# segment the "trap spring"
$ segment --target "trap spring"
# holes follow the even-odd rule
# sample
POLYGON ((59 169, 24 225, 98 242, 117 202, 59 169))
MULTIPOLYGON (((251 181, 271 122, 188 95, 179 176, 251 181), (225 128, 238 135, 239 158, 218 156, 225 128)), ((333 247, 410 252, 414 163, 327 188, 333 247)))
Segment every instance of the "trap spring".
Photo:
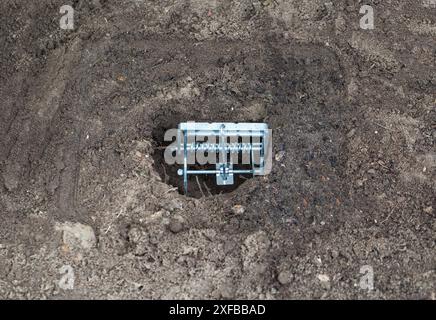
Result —
POLYGON ((185 123, 180 123, 178 127, 176 144, 175 148, 179 159, 183 159, 183 168, 178 170, 178 175, 183 176, 184 193, 187 194, 188 188, 188 175, 216 175, 216 185, 230 185, 234 184, 234 174, 264 175, 265 171, 266 157, 270 146, 269 141, 270 137, 267 124, 263 123, 205 123, 187 122, 185 123), (189 167, 190 164, 210 165, 208 168, 194 169, 189 167), (235 168, 240 165, 244 165, 244 168, 235 168), (242 158, 240 162, 238 158, 242 158))

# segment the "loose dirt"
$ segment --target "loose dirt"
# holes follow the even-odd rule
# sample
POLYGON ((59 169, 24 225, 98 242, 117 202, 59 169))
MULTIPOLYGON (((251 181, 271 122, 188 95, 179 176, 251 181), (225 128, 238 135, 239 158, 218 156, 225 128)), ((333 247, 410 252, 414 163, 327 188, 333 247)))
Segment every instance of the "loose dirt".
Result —
POLYGON ((436 294, 435 229, 436 48, 435 41, 436 9, 422 1, 367 1, 375 11, 375 30, 361 30, 358 1, 252 1, 163 1, 119 0, 113 1, 3 0, 0 5, 0 287, 0 298, 237 298, 270 299, 305 298, 434 299, 436 294), (240 181, 234 189, 201 194, 193 179, 191 196, 180 195, 181 179, 162 160, 163 133, 185 121, 266 122, 273 131, 274 167, 269 175, 240 181), (75 30, 59 29, 60 7, 66 3, 75 7, 75 30), (368 269, 374 271, 374 290, 362 289, 360 284, 368 269), (61 282, 70 275, 72 271, 75 285, 68 289, 61 282), (93 240, 82 246, 80 237, 93 240))

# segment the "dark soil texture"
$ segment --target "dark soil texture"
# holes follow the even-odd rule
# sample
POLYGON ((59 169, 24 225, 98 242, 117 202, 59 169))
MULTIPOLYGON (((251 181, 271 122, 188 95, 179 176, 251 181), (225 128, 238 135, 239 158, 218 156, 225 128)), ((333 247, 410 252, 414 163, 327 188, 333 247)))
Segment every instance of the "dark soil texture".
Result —
POLYGON ((2 0, 0 10, 0 299, 110 298, 123 299, 436 299, 436 170, 436 8, 423 1, 366 1, 374 8, 375 30, 360 29, 360 1, 290 0, 190 1, 114 0, 2 0), (273 169, 269 175, 240 180, 235 187, 221 192, 209 182, 200 191, 194 178, 190 183, 191 194, 182 195, 182 179, 162 159, 164 131, 187 121, 266 122, 273 131, 273 169), (61 5, 70 5, 75 9, 74 30, 62 30, 59 25, 61 5), (73 288, 60 286, 63 266, 70 266, 75 278, 73 288), (374 271, 374 289, 362 289, 361 279, 368 267, 374 271))

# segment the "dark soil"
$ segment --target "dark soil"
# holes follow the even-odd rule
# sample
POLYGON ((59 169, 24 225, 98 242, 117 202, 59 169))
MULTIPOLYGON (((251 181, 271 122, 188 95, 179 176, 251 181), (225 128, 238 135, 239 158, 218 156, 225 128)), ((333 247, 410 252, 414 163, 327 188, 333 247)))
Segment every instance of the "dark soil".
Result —
POLYGON ((375 30, 360 30, 359 1, 202 1, 78 0, 65 3, 59 0, 24 1, 6 0, 0 2, 0 251, 0 298, 305 298, 436 299, 435 219, 436 163, 436 9, 417 1, 367 1, 375 8, 375 30), (199 191, 194 177, 190 196, 180 195, 182 180, 162 160, 163 133, 184 121, 266 122, 273 131, 273 152, 285 156, 274 158, 272 173, 266 176, 240 180, 231 190, 217 190, 213 181, 206 182, 213 195, 199 191), (57 226, 67 221, 92 226, 98 242, 91 250, 70 247, 57 226), (60 7, 66 3, 76 8, 74 31, 59 29, 60 7), (61 266, 71 265, 76 279, 73 290, 59 288, 61 266), (363 290, 359 285, 363 265, 374 269, 374 290, 363 290))

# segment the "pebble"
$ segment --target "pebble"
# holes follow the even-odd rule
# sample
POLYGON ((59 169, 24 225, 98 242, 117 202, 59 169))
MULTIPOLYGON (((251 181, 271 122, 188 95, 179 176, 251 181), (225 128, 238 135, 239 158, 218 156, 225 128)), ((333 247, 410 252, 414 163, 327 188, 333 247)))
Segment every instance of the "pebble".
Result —
POLYGON ((96 245, 96 237, 94 231, 90 226, 79 223, 66 222, 61 224, 56 224, 55 229, 63 232, 63 243, 69 248, 84 249, 88 250, 92 248, 96 245))
POLYGON ((235 214, 243 214, 245 211, 246 210, 244 206, 240 205, 234 205, 232 208, 232 212, 235 214))
POLYGON ((168 227, 171 232, 176 234, 182 231, 184 228, 183 218, 179 216, 175 216, 170 219, 169 227, 168 225, 168 227))
POLYGON ((279 152, 275 154, 275 160, 279 162, 282 161, 285 155, 285 151, 279 151, 279 152))
POLYGON ((92 0, 91 3, 94 8, 99 8, 101 7, 101 3, 100 0, 92 0))
POLYGON ((347 133, 347 137, 349 138, 353 137, 356 131, 356 129, 352 128, 354 129, 352 129, 347 133))
POLYGON ((428 214, 432 214, 433 213, 433 209, 430 205, 429 207, 424 208, 424 212, 428 214))
POLYGON ((358 179, 357 181, 356 179, 356 185, 360 187, 363 186, 364 182, 362 179, 358 179))
POLYGON ((331 254, 331 256, 335 259, 339 257, 339 251, 334 249, 332 249, 331 254))
POLYGON ((280 284, 285 285, 291 283, 293 276, 293 274, 286 270, 285 271, 281 271, 278 275, 277 279, 280 284))
POLYGON ((323 288, 328 290, 329 288, 330 290, 330 277, 326 274, 318 274, 317 277, 319 281, 320 281, 323 288))
POLYGON ((328 282, 330 281, 330 277, 328 275, 324 274, 318 274, 317 277, 320 280, 318 281, 324 282, 328 282))
POLYGON ((16 166, 8 166, 2 175, 3 177, 4 185, 8 191, 13 191, 18 188, 19 182, 18 174, 15 173, 19 171, 18 165, 16 166))
POLYGON ((223 299, 233 299, 235 294, 235 288, 232 283, 228 282, 223 284, 222 284, 219 289, 220 295, 223 299))
POLYGON ((170 201, 163 204, 163 208, 171 212, 177 210, 182 210, 183 208, 182 202, 179 199, 175 198, 171 200, 170 201))

